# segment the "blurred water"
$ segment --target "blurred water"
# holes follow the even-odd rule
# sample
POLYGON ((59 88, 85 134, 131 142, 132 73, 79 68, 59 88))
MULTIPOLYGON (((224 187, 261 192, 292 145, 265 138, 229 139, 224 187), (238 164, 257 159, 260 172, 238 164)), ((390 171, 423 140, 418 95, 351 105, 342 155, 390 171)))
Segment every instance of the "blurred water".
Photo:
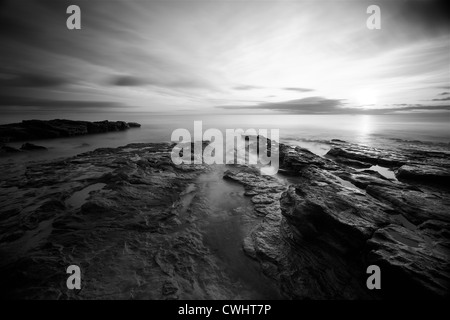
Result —
MULTIPOLYGON (((141 129, 131 129, 126 131, 48 140, 36 140, 30 142, 47 147, 49 151, 24 152, 1 157, 1 162, 13 162, 27 160, 36 161, 70 156, 102 147, 115 147, 137 142, 159 142, 170 141, 173 130, 180 128, 188 129, 193 136, 194 121, 202 121, 204 131, 209 128, 216 128, 221 130, 225 137, 225 129, 280 129, 280 141, 302 146, 320 155, 324 155, 330 148, 321 141, 339 139, 376 147, 390 147, 403 146, 411 144, 420 145, 427 149, 449 149, 450 135, 450 115, 445 114, 437 115, 418 115, 414 114, 392 115, 156 115, 148 113, 113 113, 109 114, 64 115, 64 119, 96 121, 107 119, 112 121, 119 120, 130 122, 138 122, 142 124, 141 129)), ((10 116, 1 118, 3 123, 20 122, 19 118, 10 116)), ((28 115, 27 118, 48 119, 56 118, 43 115, 28 115)), ((9 144, 15 147, 21 147, 22 142, 9 144)))

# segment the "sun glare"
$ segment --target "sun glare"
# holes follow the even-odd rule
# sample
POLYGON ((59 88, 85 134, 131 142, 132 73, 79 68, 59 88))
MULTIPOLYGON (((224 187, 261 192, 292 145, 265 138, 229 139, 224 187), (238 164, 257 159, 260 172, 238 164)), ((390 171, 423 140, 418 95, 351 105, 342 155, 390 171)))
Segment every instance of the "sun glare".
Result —
POLYGON ((359 91, 356 96, 356 100, 357 102, 360 107, 372 107, 376 105, 377 103, 377 93, 375 90, 371 89, 364 89, 360 91, 359 91))

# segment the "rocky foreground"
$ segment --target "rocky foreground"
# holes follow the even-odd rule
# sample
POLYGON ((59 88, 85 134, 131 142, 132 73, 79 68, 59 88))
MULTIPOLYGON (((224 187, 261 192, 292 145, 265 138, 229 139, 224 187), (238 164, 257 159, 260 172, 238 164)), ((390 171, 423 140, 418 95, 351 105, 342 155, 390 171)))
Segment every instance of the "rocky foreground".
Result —
POLYGON ((258 169, 246 166, 173 165, 170 156, 171 144, 135 144, 113 149, 100 149, 63 160, 30 165, 20 174, 4 175, 0 185, 0 292, 5 298, 50 299, 227 299, 356 299, 449 298, 450 274, 450 183, 450 154, 444 151, 402 150, 381 150, 334 140, 325 159, 304 149, 280 144, 280 170, 278 176, 261 176, 258 169), (73 264, 80 266, 82 273, 82 290, 69 291, 66 287, 66 268, 73 264), (381 290, 368 290, 366 268, 373 263, 381 268, 381 290), (373 164, 391 168, 397 177, 389 179, 370 168, 373 164))
MULTIPOLYGON (((50 121, 40 120, 24 120, 20 123, 0 125, 0 143, 4 143, 29 140, 68 137, 82 135, 115 131, 122 131, 134 127, 140 127, 141 125, 137 123, 120 121, 109 121, 107 120, 94 122, 84 121, 77 121, 61 119, 48 120, 50 121)), ((8 151, 9 149, 4 150, 8 151)))

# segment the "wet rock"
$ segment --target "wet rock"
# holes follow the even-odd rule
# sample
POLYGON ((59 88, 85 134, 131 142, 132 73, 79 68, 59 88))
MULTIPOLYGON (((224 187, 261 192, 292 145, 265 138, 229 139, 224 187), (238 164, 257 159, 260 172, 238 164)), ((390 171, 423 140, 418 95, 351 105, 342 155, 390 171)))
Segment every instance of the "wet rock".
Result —
POLYGON ((441 167, 428 165, 403 165, 396 171, 396 175, 398 179, 412 180, 416 180, 424 182, 430 182, 447 184, 450 183, 450 168, 441 167))
POLYGON ((428 220, 416 227, 420 231, 424 238, 428 240, 427 243, 432 245, 433 247, 445 250, 450 253, 450 223, 443 223, 442 221, 434 220, 428 220))
POLYGON ((293 233, 300 242, 304 239, 324 242, 336 247, 336 249, 345 251, 355 249, 361 249, 375 230, 390 223, 390 218, 388 212, 391 208, 377 201, 358 190, 344 186, 330 173, 322 172, 315 168, 311 168, 303 172, 302 177, 304 182, 290 187, 288 191, 282 195, 280 202, 283 215, 293 229, 293 233))
POLYGON ((280 167, 281 169, 287 172, 297 172, 303 168, 309 166, 313 165, 321 168, 325 168, 331 170, 337 169, 335 163, 329 160, 318 156, 306 149, 298 147, 293 147, 282 144, 279 145, 280 167))
MULTIPOLYGON (((190 166, 186 171, 184 167, 174 165, 170 160, 171 144, 135 144, 124 147, 99 149, 60 161, 38 163, 27 167, 24 175, 12 177, 14 184, 21 187, 12 192, 3 179, 0 188, 0 234, 1 275, 2 297, 40 299, 59 299, 62 291, 71 299, 119 298, 126 299, 162 299, 167 292, 171 296, 206 298, 215 296, 199 289, 196 294, 192 284, 204 279, 223 274, 216 262, 212 261, 196 228, 180 228, 185 222, 182 198, 188 187, 207 167, 200 165, 190 166), (79 265, 83 273, 84 289, 76 294, 65 289, 65 268, 71 264, 79 265), (173 266, 173 276, 184 278, 181 283, 176 279, 179 289, 175 294, 173 286, 166 285, 162 292, 164 272, 152 259, 163 248, 171 248, 169 252, 160 253, 160 262, 173 266), (96 184, 103 185, 79 197, 76 206, 67 205, 68 199, 96 184), (145 165, 137 164, 145 158, 145 165), (206 275, 198 272, 202 267, 206 275), (40 285, 45 278, 45 286, 40 285)), ((233 293, 227 292, 227 288, 219 287, 216 297, 231 297, 233 293)), ((213 279, 213 283, 229 283, 224 279, 213 279)))
POLYGON ((168 295, 172 295, 178 292, 179 288, 177 283, 175 281, 171 280, 167 280, 164 284, 162 290, 162 294, 166 296, 168 295))
POLYGON ((128 122, 128 126, 131 128, 140 128, 141 126, 141 124, 134 122, 128 122))
MULTIPOLYGON (((279 205, 278 201, 275 201, 269 204, 255 204, 254 209, 257 213, 258 215, 265 216, 269 215, 275 211, 279 210, 279 205)), ((281 194, 277 195, 280 196, 280 195, 281 194)))
POLYGON ((224 173, 224 178, 236 181, 244 185, 248 194, 254 195, 255 200, 258 204, 259 201, 265 201, 272 202, 272 197, 275 197, 275 194, 285 191, 286 187, 279 183, 274 177, 267 175, 261 176, 258 169, 248 168, 243 168, 239 170, 229 170, 224 173))
POLYGON ((42 146, 37 145, 30 143, 25 143, 21 145, 21 150, 33 151, 40 150, 47 150, 47 148, 42 146))
MULTIPOLYGON (((243 184, 247 194, 253 196, 254 211, 265 218, 245 239, 243 245, 244 252, 259 262, 265 274, 278 282, 284 295, 293 298, 344 298, 348 299, 359 298, 446 297, 448 290, 448 260, 450 244, 448 213, 450 209, 446 194, 388 179, 372 169, 360 171, 319 160, 313 156, 305 154, 302 149, 288 148, 281 144, 280 149, 283 155, 283 177, 295 176, 294 183, 285 191, 280 194, 271 194, 261 186, 269 183, 255 171, 229 172, 225 176, 243 184), (390 283, 384 285, 382 293, 367 290, 365 270, 369 264, 378 264, 386 274, 386 281, 390 283)), ((380 156, 386 156, 387 152, 381 151, 372 156, 379 163, 380 156)), ((390 158, 383 163, 398 163, 390 158)))
POLYGON ((370 185, 393 185, 393 182, 383 176, 376 171, 368 170, 360 171, 342 170, 338 170, 334 172, 334 174, 344 180, 348 181, 357 187, 362 189, 366 189, 370 185))
POLYGON ((419 224, 429 220, 439 220, 445 222, 450 222, 450 201, 448 199, 443 199, 439 196, 424 192, 418 189, 403 185, 377 185, 371 184, 366 189, 367 193, 382 202, 387 203, 393 207, 398 212, 403 214, 407 219, 415 224, 419 224))
POLYGON ((391 167, 395 166, 399 166, 404 164, 409 161, 406 157, 399 153, 389 150, 382 150, 366 146, 353 144, 349 143, 340 143, 335 145, 328 151, 327 156, 338 159, 342 160, 343 159, 355 160, 359 162, 391 167))
POLYGON ((0 125, 0 141, 6 142, 27 140, 34 139, 41 139, 65 137, 97 133, 102 133, 112 131, 120 131, 125 130, 131 127, 138 127, 138 124, 133 123, 132 126, 123 121, 100 121, 96 122, 78 121, 59 119, 46 121, 42 120, 25 120, 19 123, 0 125))
MULTIPOLYGON (((286 297, 297 299, 320 299, 370 297, 370 293, 365 292, 364 288, 358 282, 360 278, 364 276, 360 270, 354 268, 353 258, 341 258, 341 254, 337 254, 334 243, 330 245, 320 241, 306 240, 298 235, 297 225, 285 217, 283 211, 289 210, 295 205, 286 203, 285 198, 290 191, 284 192, 282 184, 278 181, 272 181, 280 184, 277 189, 274 185, 266 189, 260 189, 261 184, 267 184, 267 178, 256 172, 236 173, 226 172, 227 176, 245 185, 250 189, 282 197, 280 209, 280 201, 276 201, 268 205, 254 204, 255 211, 263 211, 263 219, 243 241, 243 250, 248 256, 258 261, 264 273, 279 284, 280 290, 286 297), (269 190, 276 191, 279 193, 272 194, 269 190)), ((321 232, 332 232, 333 226, 322 226, 331 230, 321 232)), ((316 185, 319 189, 321 183, 316 185)))
POLYGON ((353 167, 354 168, 369 168, 373 165, 370 163, 364 162, 356 160, 346 158, 338 156, 337 156, 333 158, 338 163, 353 167))
POLYGON ((416 298, 419 296, 430 298, 438 298, 449 297, 450 275, 450 263, 448 257, 449 251, 432 245, 425 235, 418 230, 412 231, 397 225, 390 225, 376 231, 373 236, 368 242, 368 246, 370 249, 368 256, 368 262, 377 265, 381 268, 383 277, 383 289, 386 292, 387 298, 400 298, 406 299, 416 298))
MULTIPOLYGON (((322 158, 302 148, 279 145, 281 174, 277 176, 261 176, 259 169, 244 165, 226 166, 227 171, 204 165, 174 165, 169 157, 174 144, 132 144, 117 148, 102 148, 62 160, 30 164, 14 175, 4 175, 0 185, 0 281, 1 293, 9 298, 88 299, 208 299, 255 298, 255 293, 242 286, 228 270, 236 267, 238 275, 245 267, 257 265, 264 274, 264 281, 277 287, 282 297, 294 299, 356 299, 448 297, 450 236, 449 195, 444 187, 427 187, 413 179, 391 180, 372 170, 354 170, 357 162, 410 166, 432 166, 444 171, 449 168, 445 152, 408 151, 403 154, 351 144, 334 139, 333 146, 346 151, 331 159, 322 158), (229 212, 213 205, 217 202, 227 202, 217 190, 210 190, 203 175, 208 172, 224 178, 235 202, 243 202, 229 212), (76 263, 83 269, 84 289, 76 294, 65 289, 65 266, 76 263), (243 216, 232 222, 243 226, 236 249, 219 256, 209 241, 219 240, 230 246, 236 245, 235 239, 229 239, 228 231, 236 227, 226 219, 243 216), (380 265, 382 272, 382 290, 368 290, 366 286, 366 269, 369 264, 380 265), (213 225, 221 227, 226 225, 231 229, 215 229, 206 235, 202 226, 213 225), (241 264, 231 265, 237 256, 241 264), (214 197, 210 199, 205 195, 211 192, 214 197)), ((100 122, 98 130, 114 130, 108 122, 100 122)), ((127 128, 127 123, 120 123, 116 128, 127 128)))
POLYGON ((3 145, 1 146, 0 147, 0 154, 3 153, 17 153, 22 151, 18 149, 10 146, 3 145))

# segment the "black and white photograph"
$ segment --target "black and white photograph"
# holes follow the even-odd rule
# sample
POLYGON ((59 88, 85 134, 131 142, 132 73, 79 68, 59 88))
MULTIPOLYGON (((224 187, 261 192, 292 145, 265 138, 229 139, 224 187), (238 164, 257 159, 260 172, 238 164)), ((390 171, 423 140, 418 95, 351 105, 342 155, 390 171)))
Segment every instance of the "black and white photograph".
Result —
POLYGON ((239 315, 274 316, 282 311, 275 300, 289 300, 285 308, 313 300, 449 300, 450 294, 450 12, 447 1, 423 0, 77 0, 1 0, 0 11, 0 300, 152 300, 155 307, 164 300, 171 300, 164 314, 194 319, 239 315))

